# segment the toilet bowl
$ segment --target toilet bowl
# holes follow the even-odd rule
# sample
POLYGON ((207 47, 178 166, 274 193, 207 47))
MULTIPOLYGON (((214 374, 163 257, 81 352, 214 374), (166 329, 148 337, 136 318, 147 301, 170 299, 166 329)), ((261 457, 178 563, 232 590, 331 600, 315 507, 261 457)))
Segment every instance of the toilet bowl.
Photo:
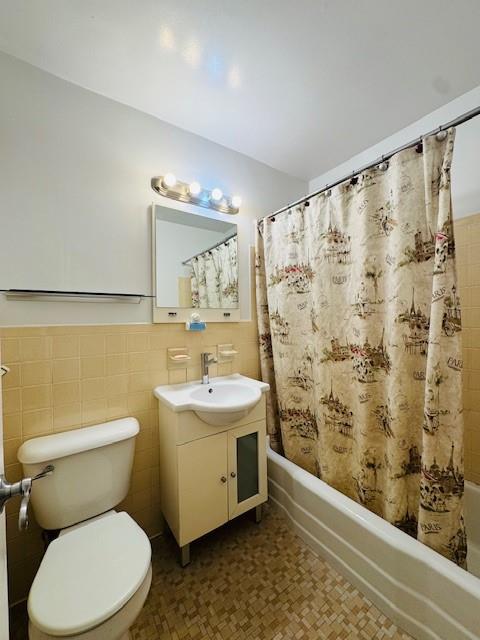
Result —
POLYGON ((60 530, 59 536, 49 544, 34 580, 28 598, 29 640, 67 639, 72 640, 125 640, 130 637, 129 629, 139 615, 149 591, 152 575, 150 542, 146 534, 128 514, 112 509, 126 496, 133 461, 134 439, 139 429, 137 420, 129 418, 62 434, 57 434, 28 441, 20 448, 18 456, 27 474, 33 476, 47 463, 54 467, 53 473, 33 488, 32 501, 38 523, 47 530, 60 530))
POLYGON ((113 511, 62 531, 57 539, 49 545, 36 576, 28 597, 29 639, 64 638, 92 639, 106 638, 114 640, 128 636, 128 630, 142 608, 151 583, 151 547, 147 536, 128 514, 113 511))

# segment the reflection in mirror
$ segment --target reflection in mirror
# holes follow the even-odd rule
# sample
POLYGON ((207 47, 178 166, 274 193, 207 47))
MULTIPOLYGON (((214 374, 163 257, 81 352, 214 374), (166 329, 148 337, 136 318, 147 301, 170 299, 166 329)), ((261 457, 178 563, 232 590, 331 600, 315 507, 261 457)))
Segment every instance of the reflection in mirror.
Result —
POLYGON ((156 307, 214 309, 238 309, 238 259, 237 226, 220 220, 165 207, 156 206, 155 213, 156 279, 156 307))

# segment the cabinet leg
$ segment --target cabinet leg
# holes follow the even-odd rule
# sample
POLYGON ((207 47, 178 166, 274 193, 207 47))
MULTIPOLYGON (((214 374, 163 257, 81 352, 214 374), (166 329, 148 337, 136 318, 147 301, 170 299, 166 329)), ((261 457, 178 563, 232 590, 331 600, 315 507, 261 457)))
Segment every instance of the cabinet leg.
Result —
POLYGON ((258 525, 261 522, 262 518, 262 505, 259 505, 255 507, 255 521, 258 525))
POLYGON ((190 562, 190 544, 187 544, 181 547, 180 548, 180 563, 182 567, 183 567, 187 566, 190 562))

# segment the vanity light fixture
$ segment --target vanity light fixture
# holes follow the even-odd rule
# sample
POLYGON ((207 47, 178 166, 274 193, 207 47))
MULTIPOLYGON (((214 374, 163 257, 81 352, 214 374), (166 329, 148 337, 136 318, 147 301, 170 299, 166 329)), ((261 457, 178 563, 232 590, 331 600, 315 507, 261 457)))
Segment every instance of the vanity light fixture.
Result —
POLYGON ((170 172, 165 174, 165 176, 163 176, 162 181, 163 185, 168 189, 172 189, 176 184, 177 183, 176 176, 172 173, 170 172))
POLYGON ((194 181, 190 183, 189 188, 189 192, 191 196, 197 196, 201 193, 202 189, 200 184, 198 181, 194 181))
POLYGON ((210 196, 211 200, 212 200, 217 203, 221 201, 223 197, 223 192, 218 188, 214 188, 211 192, 210 196))
POLYGON ((237 195, 230 197, 224 195, 221 189, 216 187, 211 190, 204 189, 198 181, 193 181, 189 183, 178 181, 173 173, 169 172, 162 176, 152 177, 151 182, 152 188, 157 194, 183 202, 192 204, 216 210, 222 213, 233 214, 238 214, 241 204, 241 198, 237 195))

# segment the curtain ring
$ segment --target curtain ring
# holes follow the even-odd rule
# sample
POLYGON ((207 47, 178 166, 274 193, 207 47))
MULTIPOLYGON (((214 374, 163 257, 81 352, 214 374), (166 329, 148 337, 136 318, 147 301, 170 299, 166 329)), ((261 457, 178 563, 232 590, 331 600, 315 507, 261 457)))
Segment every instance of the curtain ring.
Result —
POLYGON ((381 156, 381 161, 378 166, 378 169, 383 172, 387 170, 389 165, 387 161, 384 160, 384 155, 381 156))
POLYGON ((436 140, 440 142, 446 139, 447 135, 447 131, 439 127, 439 130, 436 135, 436 140))

